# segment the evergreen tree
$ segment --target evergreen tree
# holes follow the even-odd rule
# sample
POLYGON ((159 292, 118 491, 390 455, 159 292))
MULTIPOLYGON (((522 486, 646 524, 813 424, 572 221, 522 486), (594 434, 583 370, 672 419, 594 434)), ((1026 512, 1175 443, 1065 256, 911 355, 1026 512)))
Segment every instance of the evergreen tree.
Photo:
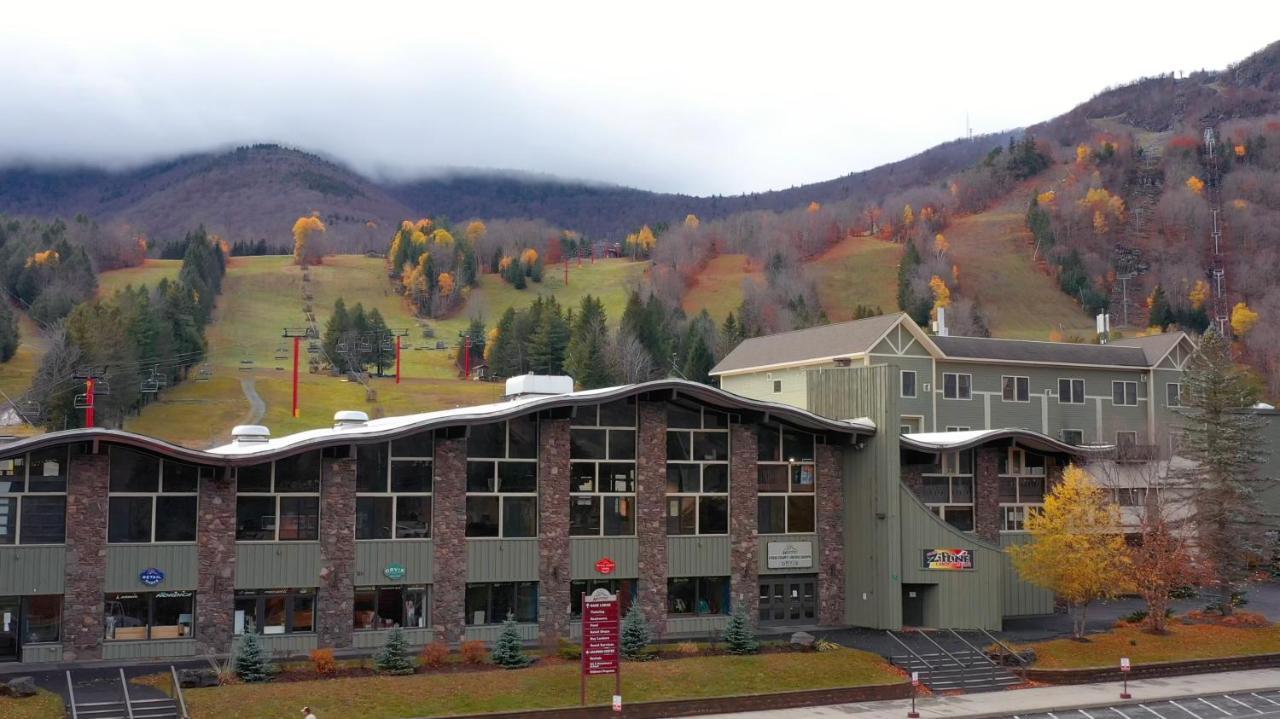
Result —
POLYGON ((620 636, 620 648, 623 658, 630 660, 645 660, 651 657, 649 646, 651 642, 651 632, 644 614, 634 602, 623 620, 620 636))
POLYGON ((341 361, 338 350, 339 344, 345 342, 345 337, 351 330, 351 321, 343 298, 339 297, 335 300, 332 313, 326 323, 322 345, 325 355, 336 363, 341 361))
POLYGON ((566 349, 565 369, 584 390, 609 386, 613 379, 610 371, 607 354, 608 336, 607 317, 602 301, 588 294, 582 299, 579 312, 574 319, 570 339, 566 349))
POLYGON ((383 674, 398 675, 408 675, 414 673, 415 667, 407 641, 401 628, 395 627, 388 634, 384 646, 375 658, 375 667, 376 671, 383 674))
POLYGON ((8 300, 0 301, 0 363, 7 362, 14 356, 19 344, 19 332, 15 314, 8 300))
MULTIPOLYGON (((394 347, 387 347, 390 337, 389 330, 379 310, 375 307, 369 313, 368 317, 370 346, 362 360, 367 364, 375 364, 377 376, 382 376, 384 367, 394 361, 394 347)), ((395 340, 391 340, 392 345, 395 340)))
POLYGON ((1174 312, 1161 285, 1157 284, 1151 296, 1150 301, 1148 327, 1157 327, 1163 331, 1175 321, 1174 312))
POLYGON ((1174 409, 1184 420, 1178 454, 1191 462, 1190 466, 1169 472, 1192 488, 1197 545, 1211 572, 1210 584, 1219 595, 1222 614, 1232 613, 1231 595, 1242 586, 1249 572, 1248 557, 1257 556, 1265 541, 1259 515, 1257 493, 1265 487, 1255 472, 1265 453, 1262 432, 1266 420, 1250 411, 1258 398, 1256 387, 1250 382, 1246 371, 1234 363, 1229 341, 1212 328, 1202 338, 1197 352, 1193 356, 1182 381, 1182 407, 1174 409))
POLYGON ((501 247, 495 247, 490 260, 489 272, 493 274, 498 274, 501 269, 501 262, 503 258, 503 251, 501 247))
POLYGON ((541 309, 538 325, 531 337, 529 351, 530 369, 536 373, 553 375, 563 373, 565 357, 570 333, 569 326, 557 301, 552 296, 546 298, 541 309))
POLYGON ((520 354, 518 344, 519 339, 516 335, 517 313, 513 307, 508 307, 504 312, 497 325, 497 335, 489 350, 488 364, 490 373, 498 377, 510 377, 521 373, 520 360, 520 354))
POLYGON ((241 681, 249 683, 257 683, 269 681, 276 671, 271 663, 268 654, 260 642, 256 633, 251 632, 242 636, 237 646, 233 660, 233 669, 236 675, 241 681))
POLYGON ((533 661, 524 651, 521 637, 513 616, 509 614, 503 623, 503 627, 491 653, 491 657, 495 664, 508 669, 517 669, 529 666, 533 661))
POLYGON ((483 361, 487 339, 486 326, 482 318, 481 319, 478 315, 472 318, 468 326, 467 332, 471 340, 470 346, 471 362, 471 366, 474 367, 483 361))
POLYGON ((711 349, 716 343, 715 339, 716 327, 707 311, 704 308, 696 319, 689 323, 688 335, 684 344, 684 361, 683 374, 686 379, 707 384, 711 383, 709 372, 715 366, 715 357, 711 349))
POLYGON ((543 279, 544 269, 543 259, 539 256, 528 269, 527 273, 530 280, 537 283, 541 283, 543 279))
POLYGON ((741 329, 734 314, 731 310, 727 315, 721 327, 720 338, 719 356, 723 357, 735 348, 743 339, 741 329))
POLYGON ((732 654, 753 654, 759 651, 760 645, 755 636, 754 630, 747 617, 745 612, 740 608, 734 611, 724 631, 723 639, 727 646, 727 651, 732 654))

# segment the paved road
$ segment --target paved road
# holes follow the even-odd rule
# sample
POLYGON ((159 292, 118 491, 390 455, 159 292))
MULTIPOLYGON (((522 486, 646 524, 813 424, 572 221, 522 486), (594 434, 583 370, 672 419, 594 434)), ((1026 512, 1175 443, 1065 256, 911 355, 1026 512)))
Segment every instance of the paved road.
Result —
POLYGON ((256 391, 255 380, 253 377, 243 377, 241 381, 242 390, 250 405, 250 410, 241 424, 260 424, 265 414, 267 408, 265 402, 256 391))
POLYGON ((1053 712, 1007 715, 1013 719, 1211 719, 1271 717, 1280 717, 1280 690, 1241 692, 1176 699, 1123 704, 1099 708, 1062 710, 1053 712))

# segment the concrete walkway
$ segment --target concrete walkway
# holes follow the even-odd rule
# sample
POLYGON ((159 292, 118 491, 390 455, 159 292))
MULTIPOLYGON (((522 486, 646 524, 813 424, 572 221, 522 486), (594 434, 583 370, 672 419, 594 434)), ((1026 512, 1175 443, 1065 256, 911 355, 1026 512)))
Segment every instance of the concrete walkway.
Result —
MULTIPOLYGON (((1136 705, 1166 699, 1177 699, 1231 693, 1245 693, 1280 688, 1280 670, 1267 669, 1138 680, 1129 683, 1130 700, 1120 700, 1121 682, 1065 686, 1057 686, 943 697, 923 697, 917 700, 917 707, 922 719, 1006 717, 1070 709, 1136 705)), ((733 714, 712 715, 724 719, 731 717, 757 719, 810 719, 857 716, 861 719, 905 719, 911 705, 910 700, 883 701, 733 714)))
POLYGON ((267 407, 265 402, 261 397, 256 390, 256 385, 254 377, 246 377, 241 379, 241 385, 243 393, 250 404, 250 409, 240 424, 259 424, 265 415, 267 407))

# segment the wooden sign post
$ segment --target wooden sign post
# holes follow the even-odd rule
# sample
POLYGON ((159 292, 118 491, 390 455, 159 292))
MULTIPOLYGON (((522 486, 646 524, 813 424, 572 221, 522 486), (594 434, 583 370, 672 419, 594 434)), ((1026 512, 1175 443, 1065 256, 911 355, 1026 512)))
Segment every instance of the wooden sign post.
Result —
POLYGON ((1131 670, 1130 659, 1126 657, 1122 657, 1120 660, 1120 669, 1122 673, 1123 681, 1123 685, 1122 692, 1120 696, 1121 699, 1132 699, 1131 695, 1127 689, 1127 678, 1130 671, 1131 670))
POLYGON ((589 595, 581 594, 582 619, 581 676, 581 705, 587 705, 587 678, 591 676, 613 674, 615 678, 615 688, 613 700, 613 711, 621 712, 620 643, 620 623, 618 597, 601 588, 589 595))

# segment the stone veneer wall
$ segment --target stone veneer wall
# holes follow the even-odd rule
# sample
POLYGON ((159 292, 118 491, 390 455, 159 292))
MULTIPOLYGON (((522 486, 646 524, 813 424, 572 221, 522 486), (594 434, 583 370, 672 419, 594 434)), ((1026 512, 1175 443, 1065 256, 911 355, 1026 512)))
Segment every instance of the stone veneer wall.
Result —
POLYGON ((234 588, 237 554, 235 540, 235 482, 228 472, 219 471, 202 477, 199 482, 197 548, 199 572, 197 579, 197 604, 195 636, 200 643, 219 652, 227 651, 231 645, 234 616, 234 588))
POLYGON ((569 536, 570 530, 570 432, 568 419, 541 420, 539 430, 538 485, 539 501, 538 535, 539 539, 539 576, 538 613, 540 642, 546 647, 554 648, 561 636, 568 636, 571 568, 569 536))
POLYGON ((465 497, 466 481, 466 439, 436 439, 434 463, 432 546, 434 550, 431 618, 436 639, 453 643, 461 640, 465 623, 465 591, 467 574, 466 517, 465 497))
POLYGON ((105 626, 103 622, 109 479, 108 455, 104 446, 101 454, 85 454, 77 447, 73 447, 70 460, 67 492, 65 581, 63 619, 63 661, 100 659, 105 626))
POLYGON ((320 498, 320 536, 322 574, 317 594, 316 611, 318 641, 320 646, 339 648, 351 647, 353 628, 355 554, 355 495, 356 461, 352 459, 325 459, 322 463, 320 498))
POLYGON ((975 532, 980 538, 999 544, 1001 519, 999 493, 998 464, 998 456, 1002 449, 994 447, 979 447, 974 450, 975 492, 974 502, 975 532))
POLYGON ((758 512, 757 437, 751 426, 732 424, 730 434, 730 488, 729 507, 731 551, 730 560, 730 573, 732 598, 731 607, 736 611, 741 609, 754 621, 758 614, 759 596, 758 580, 759 570, 758 563, 757 518, 758 512))
POLYGON ((666 626, 667 576, 666 487, 666 433, 667 425, 665 407, 662 403, 640 402, 639 409, 637 448, 637 506, 638 574, 637 601, 651 627, 660 632, 666 626))
POLYGON ((923 476, 924 466, 918 465, 910 465, 902 464, 900 472, 901 480, 912 493, 912 494, 923 501, 923 476))
POLYGON ((818 500, 816 521, 820 552, 818 571, 818 620, 821 625, 845 625, 845 585, 844 530, 843 451, 841 447, 828 444, 818 444, 816 458, 817 462, 816 495, 818 500))

